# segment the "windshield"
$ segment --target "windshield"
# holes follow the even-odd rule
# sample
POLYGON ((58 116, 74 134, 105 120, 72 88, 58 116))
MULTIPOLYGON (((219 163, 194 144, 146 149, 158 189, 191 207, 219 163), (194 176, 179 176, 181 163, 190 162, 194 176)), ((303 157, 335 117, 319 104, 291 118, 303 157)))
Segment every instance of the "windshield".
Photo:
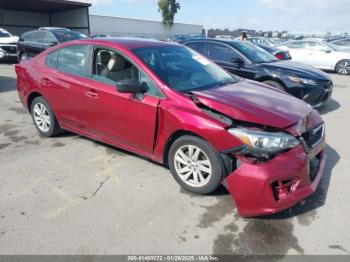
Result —
POLYGON ((187 92, 195 90, 201 90, 237 82, 238 80, 229 74, 214 63, 197 53, 183 46, 163 46, 161 47, 157 47, 134 49, 133 53, 139 58, 165 83, 174 90, 182 92, 187 92))
POLYGON ((56 30, 58 31, 52 31, 52 32, 58 40, 60 43, 74 40, 86 38, 86 36, 85 35, 78 32, 72 31, 56 30))
POLYGON ((11 34, 6 31, 2 31, 1 29, 0 33, 0 37, 11 37, 11 34))
POLYGON ((269 63, 278 61, 274 56, 263 49, 251 43, 247 42, 232 42, 232 44, 236 49, 250 60, 255 63, 269 63))

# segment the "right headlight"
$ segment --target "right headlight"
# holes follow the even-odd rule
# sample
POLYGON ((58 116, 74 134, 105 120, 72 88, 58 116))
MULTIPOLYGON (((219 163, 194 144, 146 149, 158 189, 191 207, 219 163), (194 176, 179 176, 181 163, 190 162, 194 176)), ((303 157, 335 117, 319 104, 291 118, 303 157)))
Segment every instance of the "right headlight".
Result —
POLYGON ((276 153, 290 149, 295 147, 301 143, 294 137, 286 133, 280 132, 272 132, 258 131, 240 128, 232 128, 227 131, 237 138, 253 152, 260 153, 263 155, 268 155, 276 153))

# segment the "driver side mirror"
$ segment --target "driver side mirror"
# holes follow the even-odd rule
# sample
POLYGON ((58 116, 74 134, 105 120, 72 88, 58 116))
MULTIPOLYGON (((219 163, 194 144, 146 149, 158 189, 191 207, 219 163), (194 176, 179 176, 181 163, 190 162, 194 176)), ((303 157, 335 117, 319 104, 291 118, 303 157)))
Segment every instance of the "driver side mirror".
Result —
POLYGON ((125 80, 121 80, 116 83, 116 87, 119 93, 130 93, 135 94, 144 93, 147 91, 144 85, 140 85, 139 81, 135 79, 123 79, 125 80))
POLYGON ((326 53, 331 53, 333 51, 329 49, 323 49, 325 50, 321 50, 324 51, 326 53))

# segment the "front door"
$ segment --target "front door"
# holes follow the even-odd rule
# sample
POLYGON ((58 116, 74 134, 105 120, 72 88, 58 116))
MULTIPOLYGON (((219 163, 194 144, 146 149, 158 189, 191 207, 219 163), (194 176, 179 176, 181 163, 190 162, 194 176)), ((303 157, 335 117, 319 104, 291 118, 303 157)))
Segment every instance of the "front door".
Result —
POLYGON ((154 83, 140 70, 126 58, 116 51, 108 48, 99 47, 95 47, 93 52, 92 69, 92 77, 87 81, 85 98, 86 102, 86 111, 88 127, 88 131, 96 137, 100 138, 105 141, 138 153, 151 154, 153 150, 156 128, 158 106, 161 94, 154 83), (121 93, 117 91, 116 82, 131 78, 138 79, 140 83, 148 87, 148 92, 145 94, 131 94, 121 93))

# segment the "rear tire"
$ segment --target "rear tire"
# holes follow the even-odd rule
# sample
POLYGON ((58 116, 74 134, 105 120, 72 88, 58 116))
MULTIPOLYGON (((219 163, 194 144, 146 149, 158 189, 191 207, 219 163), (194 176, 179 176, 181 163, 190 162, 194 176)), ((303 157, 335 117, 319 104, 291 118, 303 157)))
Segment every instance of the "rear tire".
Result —
POLYGON ((223 162, 220 156, 212 147, 212 146, 202 139, 191 135, 184 135, 176 140, 171 147, 168 155, 169 165, 171 172, 175 179, 185 190, 198 194, 206 195, 214 192, 219 188, 224 177, 224 167, 223 162))
POLYGON ((350 75, 350 60, 342 60, 338 62, 335 68, 335 71, 338 73, 336 74, 343 75, 350 75))
POLYGON ((267 84, 276 88, 282 91, 285 91, 284 87, 282 85, 275 81, 269 80, 265 81, 262 82, 266 84, 267 84))
POLYGON ((40 134, 46 137, 53 137, 58 135, 61 131, 60 127, 54 114, 51 108, 46 100, 42 97, 37 97, 32 101, 31 106, 31 113, 34 124, 40 134))

